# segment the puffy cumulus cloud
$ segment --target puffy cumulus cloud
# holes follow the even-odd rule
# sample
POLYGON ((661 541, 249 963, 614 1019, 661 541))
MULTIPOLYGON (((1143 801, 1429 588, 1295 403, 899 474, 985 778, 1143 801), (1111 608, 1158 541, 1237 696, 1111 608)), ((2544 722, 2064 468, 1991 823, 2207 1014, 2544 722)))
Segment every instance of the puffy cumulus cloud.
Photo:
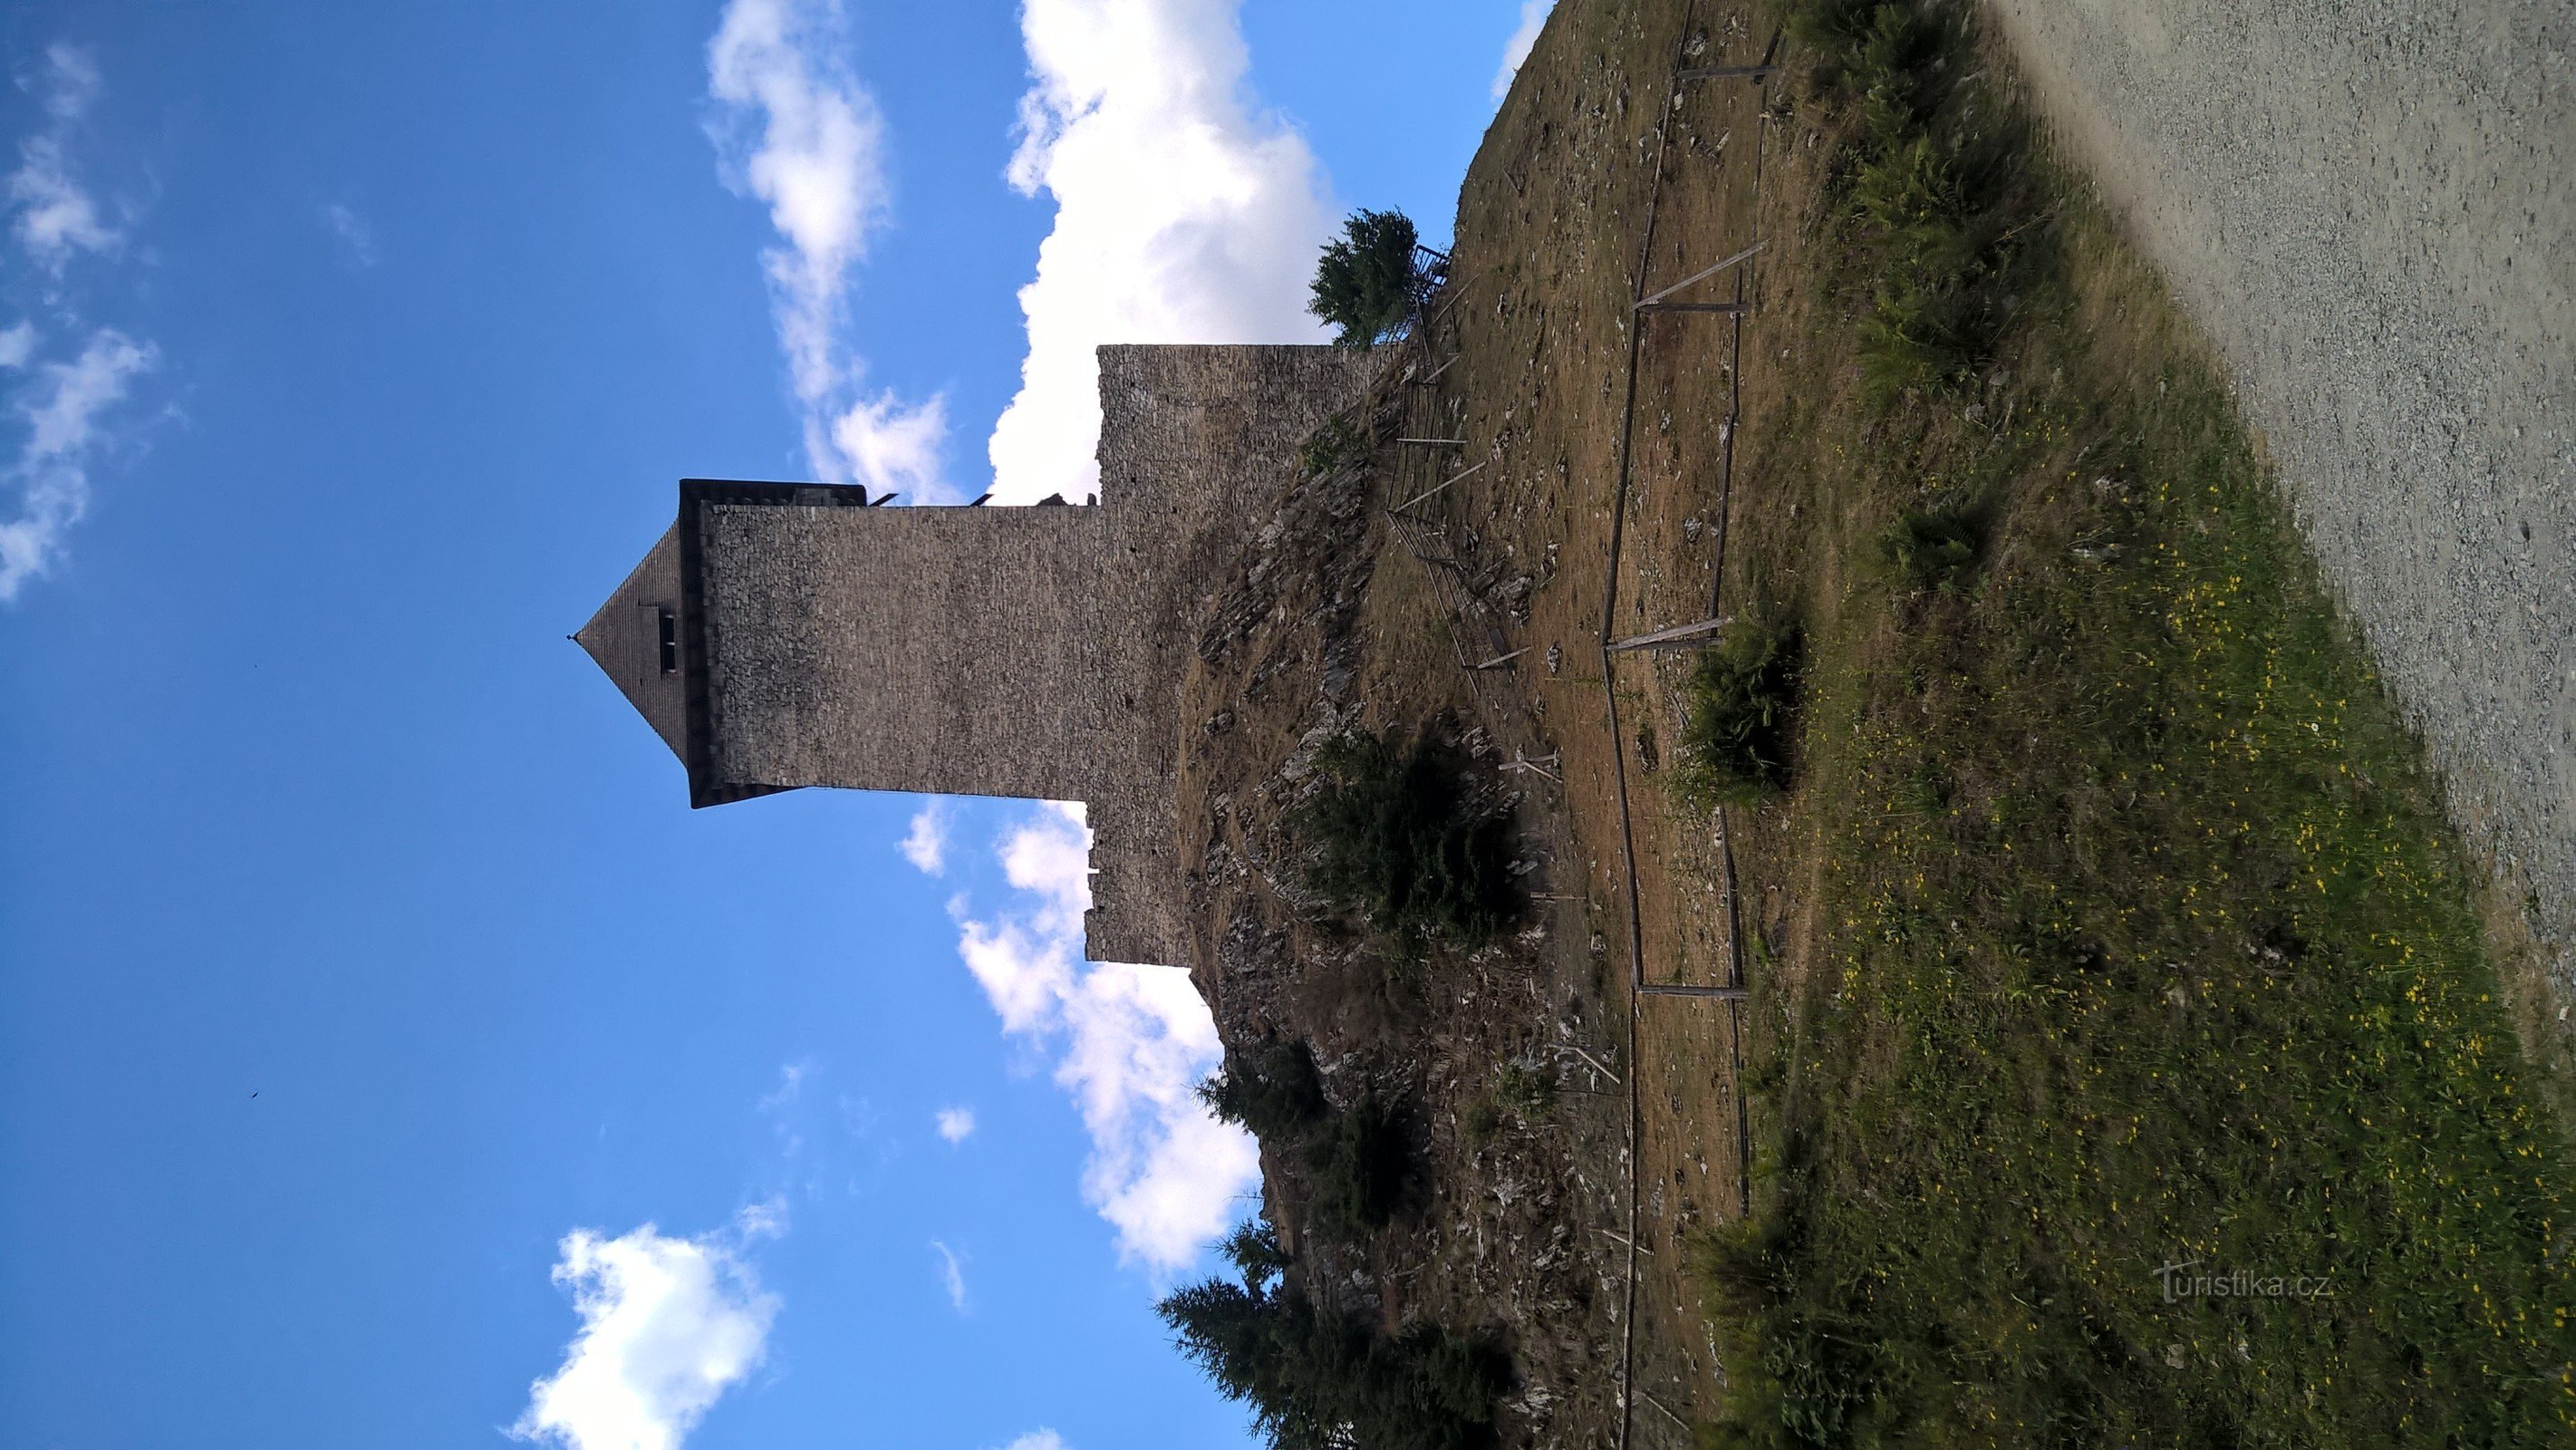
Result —
POLYGON ((579 1229, 562 1240, 553 1278, 570 1289, 581 1325, 557 1374, 533 1383, 530 1405, 509 1432, 516 1438, 577 1450, 674 1450, 720 1396, 759 1366, 780 1300, 762 1290, 741 1252, 744 1241, 781 1228, 775 1204, 747 1210, 731 1229, 695 1238, 667 1238, 649 1223, 614 1239, 579 1229))
POLYGON ((133 381, 157 364, 156 348, 117 329, 89 324, 73 308, 67 278, 80 255, 114 253, 123 240, 75 172, 72 157, 79 124, 101 91, 100 74, 85 52, 56 44, 34 84, 42 87, 46 129, 20 142, 20 164, 5 182, 10 235, 17 245, 6 261, 31 265, 46 277, 47 327, 23 318, 0 332, 0 369, 13 375, 5 410, 21 432, 15 453, 0 468, 0 497, 14 497, 0 524, 0 603, 13 599, 29 579, 43 575, 61 555, 65 536, 88 510, 92 462, 111 443, 110 414, 128 397, 133 381))
POLYGON ((1020 1435, 1010 1442, 1004 1450, 1068 1450, 1067 1444, 1058 1433, 1048 1428, 1042 1428, 1020 1435))
POLYGON ((1507 41, 1501 63, 1492 85, 1492 95, 1498 101, 1506 95, 1518 70, 1528 57, 1553 7, 1554 0, 1523 0, 1517 27, 1507 41))
POLYGON ((917 870, 935 877, 944 873, 949 816, 948 808, 937 799, 924 804, 911 819, 908 832, 898 845, 902 853, 917 870))
POLYGON ((1082 1183, 1086 1197, 1115 1229, 1122 1256, 1160 1276, 1178 1272, 1238 1217, 1233 1200, 1259 1182, 1258 1151, 1248 1135, 1213 1118, 1193 1090, 1222 1057, 1213 1019, 1183 971, 1167 967, 1085 962, 1081 957, 1082 914, 1089 904, 1088 837, 1080 807, 1052 803, 1006 834, 998 851, 1008 881, 1021 893, 1012 910, 984 920, 961 915, 961 954, 1010 1033, 1062 1046, 1054 1077, 1074 1098, 1093 1146, 1082 1183))
POLYGON ((1053 229, 1040 248, 1035 278, 1019 294, 1029 340, 1020 390, 997 424, 990 443, 997 501, 1026 503, 1056 491, 1076 500, 1097 487, 1097 345, 1116 342, 1252 343, 1316 341, 1324 335, 1305 307, 1315 256, 1333 226, 1318 163, 1301 136, 1256 108, 1245 87, 1248 57, 1239 22, 1239 0, 1026 0, 1021 25, 1034 83, 1021 102, 1022 140, 1006 174, 1023 194, 1047 193, 1058 207, 1053 229))
POLYGON ((940 1109, 935 1116, 936 1131, 941 1138, 952 1145, 960 1144, 973 1134, 977 1125, 976 1116, 972 1109, 960 1106, 940 1109))
POLYGON ((944 398, 913 404, 865 387, 866 363, 843 344, 850 271, 864 259, 869 239, 889 219, 891 198, 885 170, 886 129, 876 103, 850 71, 848 22, 836 0, 731 0, 708 47, 709 93, 718 106, 709 127, 726 185, 766 204, 780 243, 763 252, 773 315, 803 418, 810 465, 824 478, 920 497, 943 495, 939 460, 946 432, 944 398))

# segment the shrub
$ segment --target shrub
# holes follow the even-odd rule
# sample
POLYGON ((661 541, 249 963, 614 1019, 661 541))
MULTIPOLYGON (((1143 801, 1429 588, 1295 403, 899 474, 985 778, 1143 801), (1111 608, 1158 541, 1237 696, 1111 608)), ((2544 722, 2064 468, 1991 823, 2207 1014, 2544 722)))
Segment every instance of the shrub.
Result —
POLYGON ((1197 1088, 1200 1098, 1218 1118, 1243 1127, 1265 1142, 1298 1142, 1326 1118, 1328 1111, 1321 1080, 1308 1045, 1301 1040, 1273 1040, 1247 1058, 1230 1053, 1218 1072, 1197 1088))
POLYGON ((1315 1230, 1347 1242, 1386 1225, 1391 1219, 1409 1173, 1409 1157, 1402 1127, 1374 1096, 1338 1115, 1310 1149, 1309 1166, 1313 1175, 1310 1221, 1315 1230))
POLYGON ((1462 765, 1454 752, 1426 738, 1400 754, 1386 738, 1355 731, 1330 742, 1316 757, 1323 787, 1294 817, 1294 827, 1316 850, 1307 874, 1310 886, 1340 909, 1356 913, 1413 954, 1434 937, 1468 948, 1484 943, 1519 910, 1519 894, 1509 875, 1508 821, 1469 808, 1462 765))
POLYGON ((1309 311, 1337 329, 1337 345, 1361 349, 1402 334, 1424 280, 1416 263, 1417 231, 1401 210, 1375 211, 1360 209, 1346 220, 1344 238, 1325 245, 1312 284, 1309 311))
POLYGON ((1683 762, 1677 774, 1683 797, 1699 803, 1744 803, 1778 788, 1789 777, 1787 748, 1797 671, 1797 639, 1793 631, 1771 629, 1739 620, 1723 630, 1716 645, 1700 653, 1691 678, 1683 734, 1683 762))
POLYGON ((1849 141, 1850 207, 1872 276, 1870 302, 1861 320, 1857 352, 1866 391, 1881 404, 1906 391, 1946 391, 1982 362, 2013 304, 2014 232, 2000 226, 2004 197, 2022 167, 2010 126, 1974 125, 1945 110, 1950 88, 1943 65, 1965 55, 1956 25, 1918 6, 1853 0, 1808 0, 1793 27, 1827 53, 1820 80, 1854 120, 1849 141))
POLYGON ((1175 1333, 1181 1351, 1208 1373, 1222 1394, 1251 1406, 1258 1430, 1275 1450, 1334 1450, 1359 1444, 1377 1450, 1465 1450, 1490 1442, 1496 1402, 1510 1386, 1508 1363, 1492 1346, 1425 1323, 1394 1337, 1377 1332, 1361 1317, 1320 1311, 1286 1279, 1274 1236, 1248 1225, 1227 1241, 1252 1243, 1254 1256, 1240 1284, 1217 1278, 1179 1290, 1158 1303, 1157 1313, 1175 1333))
POLYGON ((1298 447, 1301 472, 1308 478, 1319 477, 1347 463, 1358 461, 1366 454, 1365 440, 1345 416, 1335 415, 1327 420, 1298 447))
POLYGON ((1496 1096, 1502 1105, 1526 1119, 1543 1115, 1555 1105, 1558 1083, 1554 1075, 1536 1067, 1509 1063, 1500 1073, 1496 1096))
POLYGON ((1950 588, 1974 561, 1978 549, 1974 533, 1963 519, 1949 512, 1908 510, 1900 514, 1880 536, 1880 553, 1909 583, 1922 588, 1950 588))

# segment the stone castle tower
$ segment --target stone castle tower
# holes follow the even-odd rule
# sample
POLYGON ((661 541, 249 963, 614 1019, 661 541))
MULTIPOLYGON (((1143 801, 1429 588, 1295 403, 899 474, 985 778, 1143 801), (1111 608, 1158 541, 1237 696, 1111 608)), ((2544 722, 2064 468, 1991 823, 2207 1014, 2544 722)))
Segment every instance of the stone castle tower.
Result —
POLYGON ((1189 943, 1174 835, 1181 687, 1201 613, 1275 498, 1296 477, 1298 444, 1366 386, 1366 354, 1309 346, 1112 346, 1099 349, 1102 414, 1097 507, 867 507, 864 489, 805 484, 684 480, 676 520, 577 638, 685 765, 691 805, 702 807, 805 786, 1085 801, 1095 844, 1086 951, 1092 959, 1186 965, 1189 943))

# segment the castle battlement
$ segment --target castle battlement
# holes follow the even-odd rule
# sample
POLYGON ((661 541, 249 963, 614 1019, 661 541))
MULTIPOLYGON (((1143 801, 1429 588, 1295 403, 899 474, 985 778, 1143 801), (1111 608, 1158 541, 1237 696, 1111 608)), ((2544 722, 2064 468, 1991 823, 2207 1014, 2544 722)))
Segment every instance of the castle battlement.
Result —
POLYGON ((810 484, 684 480, 674 523, 577 638, 685 765, 691 805, 702 807, 805 786, 1085 801, 1093 835, 1093 897, 1085 949, 1093 959, 1188 964, 1173 792, 1181 739, 1180 694, 1197 622, 1273 501, 1296 476, 1298 444, 1366 386, 1366 354, 1301 346, 1112 346, 1099 349, 1102 426, 1097 506, 867 507, 864 489, 810 484))

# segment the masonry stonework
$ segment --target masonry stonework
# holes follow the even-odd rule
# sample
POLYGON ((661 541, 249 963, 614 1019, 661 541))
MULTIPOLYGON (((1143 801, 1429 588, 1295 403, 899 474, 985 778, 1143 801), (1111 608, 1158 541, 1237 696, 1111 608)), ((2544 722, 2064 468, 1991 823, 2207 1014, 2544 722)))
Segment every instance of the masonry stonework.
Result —
POLYGON ((864 490, 817 485, 684 481, 677 522, 577 637, 685 764, 693 806, 807 786, 1085 801, 1094 839, 1086 953, 1094 959, 1186 965, 1188 942, 1173 793, 1181 740, 1180 691, 1197 622, 1271 500, 1295 479, 1298 445, 1328 416, 1356 399, 1370 376, 1366 354, 1299 346, 1112 346, 1099 349, 1102 424, 1099 504, 1018 508, 866 507, 864 490))

